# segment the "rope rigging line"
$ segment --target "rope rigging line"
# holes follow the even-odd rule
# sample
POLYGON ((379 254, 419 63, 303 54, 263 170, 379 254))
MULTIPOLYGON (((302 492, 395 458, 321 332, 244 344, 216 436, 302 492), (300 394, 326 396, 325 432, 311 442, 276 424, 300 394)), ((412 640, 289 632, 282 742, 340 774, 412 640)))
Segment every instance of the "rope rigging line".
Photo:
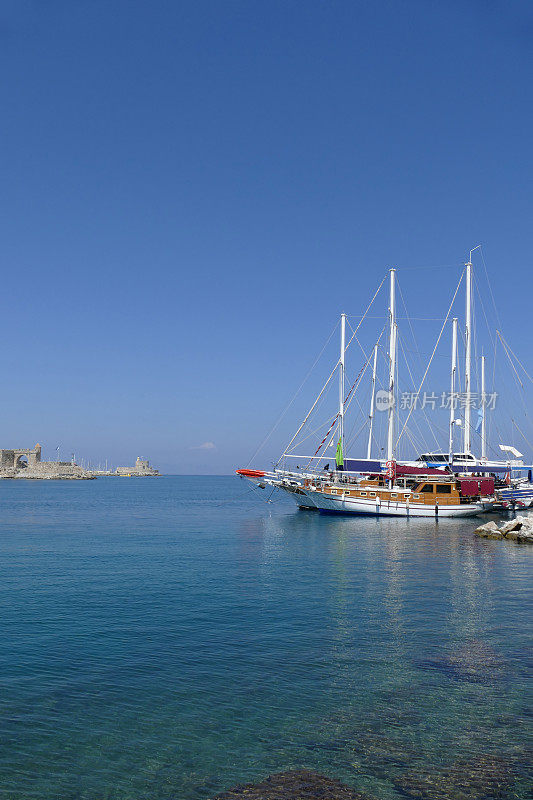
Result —
MULTIPOLYGON (((366 310, 354 331, 352 336, 345 347, 345 352, 349 347, 354 337, 361 326, 369 311, 375 299, 388 276, 385 275, 373 296, 366 310)), ((350 325, 351 329, 353 330, 352 326, 350 325)))
POLYGON ((438 265, 414 267, 409 267, 398 265, 397 268, 403 272, 408 271, 437 270, 448 268, 460 268, 462 264, 455 263, 450 264, 438 265))
MULTIPOLYGON (((494 335, 493 330, 489 323, 487 310, 483 301, 480 282, 478 280, 475 271, 473 274, 474 289, 477 293, 487 330, 492 347, 493 352, 492 359, 492 378, 491 385, 494 389, 496 374, 496 361, 498 337, 494 335)), ((493 422, 492 416, 486 419, 487 427, 487 440, 489 448, 493 451, 490 442, 492 432, 493 422)), ((485 264, 485 272, 492 298, 494 306, 494 299, 485 264)), ((476 373, 479 382, 479 377, 476 358, 476 373)))
POLYGON ((307 464, 305 468, 306 469, 308 468, 311 462, 317 455, 324 443, 329 437, 329 435, 333 429, 337 421, 339 414, 337 414, 326 434, 313 455, 307 464))
POLYGON ((499 331, 497 329, 496 333, 497 333, 514 373, 515 380, 518 385, 518 392, 523 408, 525 417, 530 426, 532 422, 528 409, 525 396, 525 388, 510 356, 513 355, 525 373, 527 377, 531 380, 530 376, 508 345, 499 331))
MULTIPOLYGON (((369 356, 359 372, 344 401, 345 410, 347 410, 349 403, 349 399, 351 394, 366 370, 367 367, 370 362, 370 356, 369 356)), ((333 421, 325 436, 321 442, 313 455, 310 459, 305 468, 306 469, 308 468, 311 462, 317 455, 332 431, 340 415, 339 411, 333 420, 333 421)))
POLYGON ((330 374, 320 393, 313 404, 308 413, 284 451, 277 463, 278 464, 287 453, 288 448, 289 449, 304 426, 312 413, 337 370, 338 362, 337 363, 330 374))
POLYGON ((365 351, 359 339, 356 335, 356 333, 355 332, 352 338, 356 338, 355 339, 362 353, 366 360, 368 358, 368 354, 365 351))
MULTIPOLYGON (((354 394, 346 404, 345 407, 345 415, 348 410, 353 399, 355 399, 362 415, 367 417, 355 436, 354 433, 356 423, 355 420, 346 442, 346 450, 354 443, 360 434, 362 430, 370 424, 370 418, 365 413, 355 394, 354 394)), ((380 343, 382 337, 387 327, 386 323, 377 340, 372 347, 369 355, 366 354, 359 340, 358 343, 367 361, 364 368, 363 373, 369 365, 373 357, 374 349, 377 347, 380 353, 382 349, 380 343)), ((376 373, 376 382, 379 387, 383 388, 383 384, 379 374, 376 373)), ((378 446, 378 441, 373 430, 372 441, 378 446)))
MULTIPOLYGON (((340 358, 336 364, 317 398, 306 416, 291 440, 283 452, 283 453, 276 465, 280 462, 287 453, 287 451, 292 445, 299 433, 306 423, 333 376, 340 362, 340 358)), ((361 320, 354 333, 355 334, 364 320, 382 286, 385 281, 387 276, 385 275, 369 303, 361 320)), ((348 348, 354 336, 352 336, 345 348, 345 353, 348 348)))
MULTIPOLYGON (((308 434, 297 442, 292 449, 293 450, 300 447, 303 443, 320 431, 323 430, 324 426, 328 424, 333 420, 337 420, 338 414, 329 417, 319 425, 315 428, 308 434)), ((292 456, 292 450, 291 453, 287 452, 286 457, 292 456)))
MULTIPOLYGON (((444 319, 444 317, 418 317, 410 316, 411 321, 436 322, 442 322, 444 319)), ((388 319, 387 315, 382 314, 380 315, 367 315, 366 319, 379 320, 384 320, 388 319)), ((409 318, 407 316, 403 316, 397 315, 396 318, 397 321, 401 321, 409 318)), ((347 314, 347 318, 350 317, 356 319, 359 317, 355 314, 347 314)))
MULTIPOLYGON (((414 377, 413 377, 407 358, 403 345, 403 337, 400 335, 398 335, 398 340, 401 348, 403 352, 406 366, 413 386, 415 385, 414 377)), ((435 434, 434 430, 434 426, 431 426, 426 412, 424 408, 422 408, 423 415, 435 441, 438 449, 440 447, 440 443, 435 434)))
POLYGON ((514 358, 523 371, 525 375, 532 384, 533 382, 533 378, 529 374, 526 369, 507 343, 503 336, 498 329, 496 332, 501 341, 504 348, 515 373, 520 384, 523 387, 522 381, 520 379, 512 361, 511 354, 514 358))
POLYGON ((520 434, 531 449, 533 452, 533 445, 527 438, 514 419, 515 418, 511 418, 511 421, 520 434))
MULTIPOLYGON (((441 339, 444 330, 447 323, 454 303, 463 279, 465 271, 463 270, 448 310, 447 314, 438 336, 434 349, 417 392, 417 395, 419 395, 430 368, 434 356, 441 339)), ((396 441, 395 448, 397 447, 402 437, 413 410, 414 410, 412 406, 408 415, 401 432, 396 441)))
POLYGON ((359 430, 356 436, 354 438, 354 432, 357 419, 355 419, 348 437, 345 436, 345 447, 346 451, 355 443, 356 439, 359 435, 362 430, 369 425, 369 421, 368 417, 365 413, 358 399, 356 394, 354 394, 351 400, 355 399, 360 412, 362 416, 366 417, 361 428, 359 430))
POLYGON ((278 418, 271 430, 258 447, 248 462, 247 467, 249 467, 252 462, 263 447, 270 438, 296 399, 324 352, 339 324, 338 321, 333 327, 329 336, 301 384, 284 410, 278 418))
MULTIPOLYGON (((405 430, 405 433, 416 451, 420 452, 426 452, 430 449, 428 443, 427 437, 425 436, 417 419, 414 418, 413 423, 416 427, 418 435, 420 438, 420 446, 418 446, 414 438, 414 431, 410 430, 408 426, 405 430)), ((435 428, 442 436, 446 436, 446 431, 439 426, 435 424, 431 426, 424 409, 422 408, 426 422, 432 433, 438 448, 440 449, 440 445, 434 430, 435 428)), ((406 356, 406 349, 403 342, 403 337, 398 333, 398 340, 405 357, 406 364, 412 383, 413 388, 415 384, 406 356)), ((402 390, 399 379, 397 379, 398 392, 402 390)))
POLYGON ((349 399, 352 392, 355 387, 360 379, 363 375, 367 368, 373 356, 374 348, 379 345, 381 339, 385 331, 386 325, 382 330, 377 340, 371 350, 369 355, 367 355, 359 342, 359 344, 364 355, 366 359, 366 361, 361 370, 350 390, 345 400, 345 414, 348 409, 353 398, 349 399))
POLYGON ((348 448, 348 444, 350 447, 355 444, 363 430, 367 427, 369 421, 365 420, 358 430, 356 434, 351 433, 347 445, 347 450, 348 448))
MULTIPOLYGON (((337 412, 326 435, 321 442, 313 455, 311 460, 316 457, 316 456, 322 447, 324 443, 328 438, 340 415, 339 412, 337 412)), ((345 403, 349 397, 355 385, 361 376, 367 366, 365 365, 361 370, 355 382, 352 386, 346 398, 345 403)), ((307 468, 311 462, 309 461, 306 467, 307 468)))
MULTIPOLYGON (((496 321, 499 328, 502 328, 498 306, 495 301, 495 298, 488 272, 484 256, 483 246, 481 245, 479 248, 485 274, 486 281, 488 286, 496 321)), ((492 385, 494 389, 496 376, 496 367, 497 345, 498 338, 494 336, 493 368, 492 385)), ((492 427, 492 416, 489 419, 489 426, 492 427)), ((488 320, 487 325, 488 327, 488 320)))
POLYGON ((483 300, 481 292, 481 287, 474 272, 473 279, 474 287, 476 291, 483 314, 487 328, 491 343, 494 343, 494 335, 489 324, 487 314, 483 300))
POLYGON ((490 283, 488 272, 485 261, 484 257, 483 248, 480 244, 479 249, 483 264, 486 278, 494 309, 497 323, 502 328, 498 308, 496 304, 491 282, 490 283))
MULTIPOLYGON (((403 305, 413 341, 416 352, 421 360, 422 356, 419 350, 417 341, 415 336, 411 318, 409 315, 407 307, 401 287, 399 279, 397 279, 396 283, 400 296, 403 305)), ((442 318, 435 321, 442 322, 442 318)), ((404 349, 404 355, 405 353, 405 347, 404 349)))

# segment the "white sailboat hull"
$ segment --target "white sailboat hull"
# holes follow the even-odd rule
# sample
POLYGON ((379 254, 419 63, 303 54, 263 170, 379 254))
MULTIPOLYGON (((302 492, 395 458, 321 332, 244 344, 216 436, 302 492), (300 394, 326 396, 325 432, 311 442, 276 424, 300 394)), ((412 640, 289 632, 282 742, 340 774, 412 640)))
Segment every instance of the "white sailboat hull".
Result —
POLYGON ((318 510, 318 508, 314 501, 311 493, 305 491, 300 488, 296 489, 293 487, 286 487, 288 486, 278 484, 277 488, 279 488, 291 495, 299 508, 311 510, 318 510))
POLYGON ((355 514, 377 516, 414 517, 468 517, 477 515, 484 510, 482 503, 474 503, 455 505, 440 505, 437 512, 434 505, 407 503, 400 501, 390 501, 377 503, 373 500, 367 500, 360 498, 345 498, 328 495, 322 492, 300 490, 303 494, 290 492, 300 508, 313 508, 325 513, 355 514))

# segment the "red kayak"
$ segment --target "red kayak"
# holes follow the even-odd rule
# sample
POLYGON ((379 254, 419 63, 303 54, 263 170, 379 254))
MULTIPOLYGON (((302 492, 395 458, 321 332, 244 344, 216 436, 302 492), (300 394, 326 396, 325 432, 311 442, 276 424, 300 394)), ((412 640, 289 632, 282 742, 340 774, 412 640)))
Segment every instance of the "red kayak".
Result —
POLYGON ((264 477, 266 473, 264 471, 254 470, 242 469, 238 469, 240 470, 236 470, 236 474, 238 474, 244 477, 254 478, 264 477))

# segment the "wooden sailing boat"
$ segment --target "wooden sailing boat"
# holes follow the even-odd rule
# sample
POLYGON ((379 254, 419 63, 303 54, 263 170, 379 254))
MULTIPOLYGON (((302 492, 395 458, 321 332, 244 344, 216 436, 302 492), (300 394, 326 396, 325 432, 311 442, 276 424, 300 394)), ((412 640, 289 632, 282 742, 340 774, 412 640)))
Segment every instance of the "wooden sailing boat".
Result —
MULTIPOLYGON (((368 444, 365 459, 345 459, 344 423, 347 397, 345 391, 346 317, 343 313, 340 322, 340 353, 338 362, 312 408, 290 443, 294 441, 335 372, 339 378, 339 409, 332 426, 336 425, 338 439, 335 471, 323 470, 324 455, 317 455, 332 431, 330 427, 316 453, 307 462, 314 465, 302 471, 286 468, 286 459, 293 457, 286 448, 277 466, 271 471, 240 469, 236 473, 261 487, 272 486, 290 494, 299 507, 331 513, 363 514, 377 516, 426 516, 459 517, 472 516, 493 507, 498 499, 495 494, 496 473, 510 470, 509 461, 489 461, 486 456, 485 358, 481 360, 482 404, 481 458, 477 459, 471 451, 472 291, 472 250, 466 268, 465 383, 466 398, 463 432, 463 453, 454 453, 454 429, 457 424, 453 404, 450 404, 449 445, 447 454, 426 454, 413 462, 397 463, 395 456, 396 375, 398 334, 396 310, 396 269, 389 270, 388 355, 388 394, 386 456, 384 460, 371 460, 375 400, 377 343, 365 367, 373 360, 368 444)), ((454 394, 457 369, 457 317, 452 321, 452 349, 451 394, 454 394)), ((515 469, 523 467, 523 462, 514 462, 515 469)), ((452 300, 445 325, 453 304, 452 300)))

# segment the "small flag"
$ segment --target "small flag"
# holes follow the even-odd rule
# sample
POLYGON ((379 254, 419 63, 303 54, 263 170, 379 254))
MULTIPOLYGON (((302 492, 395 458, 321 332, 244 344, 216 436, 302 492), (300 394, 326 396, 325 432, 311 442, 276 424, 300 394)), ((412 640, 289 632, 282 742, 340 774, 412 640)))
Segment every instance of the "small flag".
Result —
POLYGON ((336 461, 337 467, 342 468, 343 466, 343 460, 342 443, 340 438, 337 445, 336 456, 336 461))

